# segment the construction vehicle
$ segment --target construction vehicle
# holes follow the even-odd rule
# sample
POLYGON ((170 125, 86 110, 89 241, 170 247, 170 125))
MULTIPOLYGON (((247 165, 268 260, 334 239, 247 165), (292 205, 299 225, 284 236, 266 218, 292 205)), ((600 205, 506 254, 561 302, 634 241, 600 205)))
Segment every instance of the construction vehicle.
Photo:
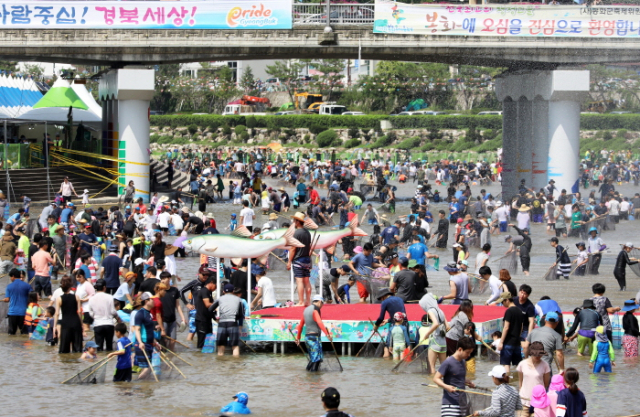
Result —
POLYGON ((268 98, 243 95, 240 99, 230 102, 226 105, 222 115, 266 115, 266 108, 271 106, 270 100, 268 98))
POLYGON ((322 102, 322 94, 316 94, 305 92, 301 93, 296 93, 294 96, 294 103, 295 109, 308 109, 311 105, 315 103, 322 102))

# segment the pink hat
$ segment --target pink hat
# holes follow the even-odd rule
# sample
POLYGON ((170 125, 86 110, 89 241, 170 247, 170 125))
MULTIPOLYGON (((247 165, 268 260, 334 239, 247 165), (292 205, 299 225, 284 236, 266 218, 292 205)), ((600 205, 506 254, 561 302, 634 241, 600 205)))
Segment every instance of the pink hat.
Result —
POLYGON ((543 385, 536 385, 533 389, 531 396, 530 403, 531 407, 543 409, 550 405, 550 401, 548 397, 545 389, 543 385))
POLYGON ((549 387, 549 391, 560 391, 564 389, 565 388, 563 375, 559 374, 555 374, 551 379, 551 382, 549 387))
POLYGON ((354 253, 358 254, 363 252, 363 250, 362 246, 358 246, 354 248, 354 253))

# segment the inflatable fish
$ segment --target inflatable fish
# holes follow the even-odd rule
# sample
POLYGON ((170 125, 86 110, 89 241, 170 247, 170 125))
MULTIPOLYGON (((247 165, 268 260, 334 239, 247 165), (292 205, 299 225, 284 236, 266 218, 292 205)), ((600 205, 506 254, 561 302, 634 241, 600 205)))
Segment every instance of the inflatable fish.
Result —
POLYGON ((210 256, 222 258, 240 257, 241 258, 258 258, 280 247, 305 247, 302 243, 293 237, 295 231, 295 227, 293 224, 280 238, 271 240, 261 240, 247 239, 251 234, 247 228, 242 226, 235 230, 232 235, 204 235, 191 238, 183 242, 184 249, 188 251, 193 251, 210 256))

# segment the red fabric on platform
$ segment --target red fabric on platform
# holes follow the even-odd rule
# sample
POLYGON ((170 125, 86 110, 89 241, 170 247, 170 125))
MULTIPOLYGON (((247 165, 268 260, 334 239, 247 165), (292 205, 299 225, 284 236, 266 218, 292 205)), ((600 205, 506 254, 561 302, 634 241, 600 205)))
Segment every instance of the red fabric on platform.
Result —
MULTIPOLYGON (((321 310, 322 320, 360 321, 376 320, 380 313, 380 304, 351 304, 347 305, 325 304, 321 310)), ((278 320, 299 320, 302 316, 304 307, 293 307, 289 308, 273 308, 256 311, 252 314, 259 315, 272 315, 275 317, 264 317, 264 319, 272 318, 278 320)), ((504 307, 486 306, 474 306, 474 322, 480 323, 502 318, 506 310, 504 307)), ((425 312, 418 304, 407 304, 405 306, 409 321, 420 321, 425 312)), ((440 305, 448 320, 452 318, 458 307, 457 305, 440 305)))

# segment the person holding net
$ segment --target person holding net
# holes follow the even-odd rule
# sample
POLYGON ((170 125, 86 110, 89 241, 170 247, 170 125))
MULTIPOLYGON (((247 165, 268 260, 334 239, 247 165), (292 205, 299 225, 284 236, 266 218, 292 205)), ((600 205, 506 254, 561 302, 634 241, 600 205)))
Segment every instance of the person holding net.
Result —
POLYGON ((466 379, 466 369, 465 362, 475 348, 475 343, 469 338, 463 338, 459 342, 456 352, 444 361, 433 378, 433 382, 444 390, 443 393, 441 409, 441 417, 461 417, 460 397, 465 394, 458 391, 463 389, 467 386, 474 388, 475 384, 471 381, 466 379))
POLYGON ((142 369, 137 379, 144 379, 149 375, 151 366, 150 359, 152 356, 155 345, 159 346, 154 337, 155 324, 150 311, 154 308, 154 301, 150 292, 145 292, 139 297, 143 304, 142 308, 138 311, 134 319, 133 328, 138 343, 135 347, 135 353, 138 366, 142 369))
POLYGON ((302 318, 298 325, 296 338, 295 342, 299 347, 301 335, 305 325, 307 326, 307 331, 305 337, 305 341, 309 355, 309 360, 306 370, 312 372, 317 372, 323 360, 323 353, 321 339, 321 332, 324 332, 329 340, 332 340, 331 333, 327 330, 322 321, 320 313, 324 300, 321 295, 314 295, 312 299, 312 304, 304 309, 302 318))
POLYGON ((518 391, 513 387, 509 385, 509 376, 507 371, 504 366, 496 364, 487 376, 492 377, 494 383, 497 387, 492 394, 491 407, 484 410, 474 412, 471 416, 516 416, 516 411, 524 409, 523 408, 518 391))
MULTIPOLYGON (((387 312, 389 315, 389 319, 393 319, 398 312, 406 314, 404 302, 400 297, 396 296, 387 288, 382 288, 378 294, 378 301, 381 301, 380 310, 380 314, 374 325, 373 331, 376 332, 380 326, 386 324, 385 315, 387 312)), ((384 356, 385 358, 390 356, 389 343, 386 343, 384 349, 384 356)))

